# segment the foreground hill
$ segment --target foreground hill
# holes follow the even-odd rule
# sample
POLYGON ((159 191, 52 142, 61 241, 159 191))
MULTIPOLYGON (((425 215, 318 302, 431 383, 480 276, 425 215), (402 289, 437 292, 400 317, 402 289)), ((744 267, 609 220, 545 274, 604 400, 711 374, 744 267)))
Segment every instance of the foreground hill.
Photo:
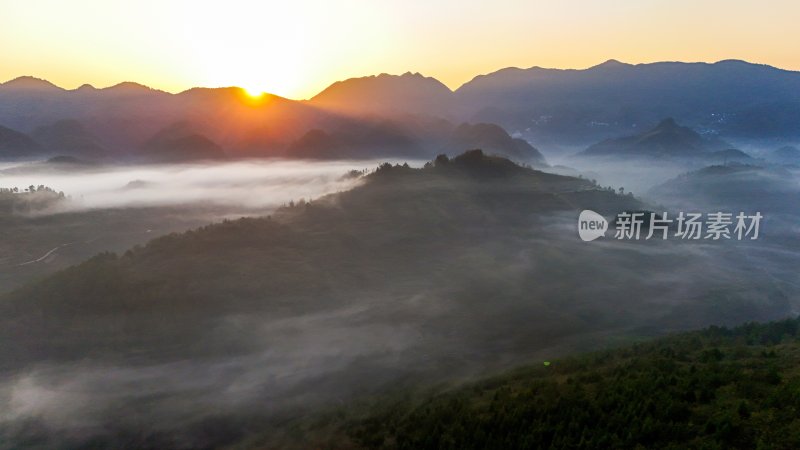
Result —
MULTIPOLYGON (((589 204, 601 211, 640 207, 635 199, 596 188, 588 181, 525 169, 505 159, 491 157, 477 150, 449 161, 445 156, 426 169, 387 165, 368 177, 363 186, 339 195, 284 209, 276 217, 228 222, 179 235, 163 237, 120 256, 107 253, 12 294, 2 304, 2 310, 15 319, 4 332, 27 328, 27 339, 2 348, 20 356, 71 354, 124 351, 136 342, 165 339, 198 348, 197 340, 219 315, 248 310, 281 315, 345 304, 359 291, 376 292, 388 298, 395 285, 406 295, 414 295, 407 284, 423 286, 449 274, 453 276, 466 269, 442 264, 449 258, 478 251, 470 241, 479 246, 505 246, 516 228, 531 226, 531 216, 574 210, 576 204, 589 204), (153 316, 176 318, 184 313, 196 316, 194 321, 151 321, 153 316), (109 333, 120 335, 98 347, 91 341, 109 333), (87 326, 83 332, 74 335, 74 326, 87 326), (38 317, 37 311, 49 311, 48 317, 38 317)), ((471 267, 484 257, 474 254, 479 260, 462 262, 471 267)), ((460 289, 449 281, 443 287, 460 289)))
POLYGON ((800 446, 800 342, 798 318, 761 325, 749 324, 732 329, 714 327, 620 349, 532 365, 477 382, 422 395, 407 395, 400 401, 385 401, 361 412, 361 418, 350 409, 350 417, 359 417, 338 428, 340 435, 321 439, 324 448, 457 449, 569 449, 664 448, 793 449, 800 446))

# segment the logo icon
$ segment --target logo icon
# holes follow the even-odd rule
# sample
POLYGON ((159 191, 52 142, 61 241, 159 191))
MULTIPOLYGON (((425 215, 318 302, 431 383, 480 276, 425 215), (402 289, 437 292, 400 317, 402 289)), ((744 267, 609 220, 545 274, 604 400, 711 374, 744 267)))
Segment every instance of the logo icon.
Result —
POLYGON ((578 225, 578 234, 583 241, 592 241, 605 235, 605 233, 608 228, 608 222, 603 216, 591 210, 584 210, 579 214, 578 225))

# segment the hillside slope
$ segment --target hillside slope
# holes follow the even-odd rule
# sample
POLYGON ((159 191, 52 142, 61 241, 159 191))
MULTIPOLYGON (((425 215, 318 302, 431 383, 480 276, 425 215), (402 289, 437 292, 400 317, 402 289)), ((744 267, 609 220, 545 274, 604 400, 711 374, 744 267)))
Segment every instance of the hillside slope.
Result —
POLYGON ((42 150, 41 146, 28 136, 15 130, 0 125, 0 158, 5 159, 28 158, 33 158, 39 155, 42 150))
POLYGON ((406 397, 400 401, 385 401, 340 428, 344 435, 328 438, 333 449, 341 442, 356 441, 341 447, 403 449, 578 449, 667 448, 793 449, 800 445, 800 339, 798 332, 799 319, 765 324, 749 324, 732 329, 714 327, 701 331, 678 335, 624 348, 542 363, 436 393, 406 397))

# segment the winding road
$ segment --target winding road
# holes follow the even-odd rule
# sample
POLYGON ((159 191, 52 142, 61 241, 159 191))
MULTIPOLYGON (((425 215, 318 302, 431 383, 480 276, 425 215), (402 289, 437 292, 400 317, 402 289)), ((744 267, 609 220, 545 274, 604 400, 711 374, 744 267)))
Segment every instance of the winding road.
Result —
POLYGON ((62 244, 50 250, 42 256, 36 259, 32 260, 19 264, 17 265, 19 266, 23 266, 43 261, 44 260, 53 254, 57 251, 62 248, 74 244, 72 243, 65 243, 67 244, 62 244))

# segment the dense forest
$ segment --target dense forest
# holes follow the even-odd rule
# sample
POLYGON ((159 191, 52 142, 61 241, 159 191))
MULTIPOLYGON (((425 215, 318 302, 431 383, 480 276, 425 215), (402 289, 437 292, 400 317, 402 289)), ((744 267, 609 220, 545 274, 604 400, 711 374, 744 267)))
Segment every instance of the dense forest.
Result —
POLYGON ((618 349, 540 363, 491 378, 424 396, 408 396, 374 406, 341 428, 357 445, 366 448, 405 449, 486 449, 543 448, 560 449, 659 448, 794 449, 800 447, 800 319, 791 319, 767 324, 751 323, 731 329, 718 326, 618 349))

